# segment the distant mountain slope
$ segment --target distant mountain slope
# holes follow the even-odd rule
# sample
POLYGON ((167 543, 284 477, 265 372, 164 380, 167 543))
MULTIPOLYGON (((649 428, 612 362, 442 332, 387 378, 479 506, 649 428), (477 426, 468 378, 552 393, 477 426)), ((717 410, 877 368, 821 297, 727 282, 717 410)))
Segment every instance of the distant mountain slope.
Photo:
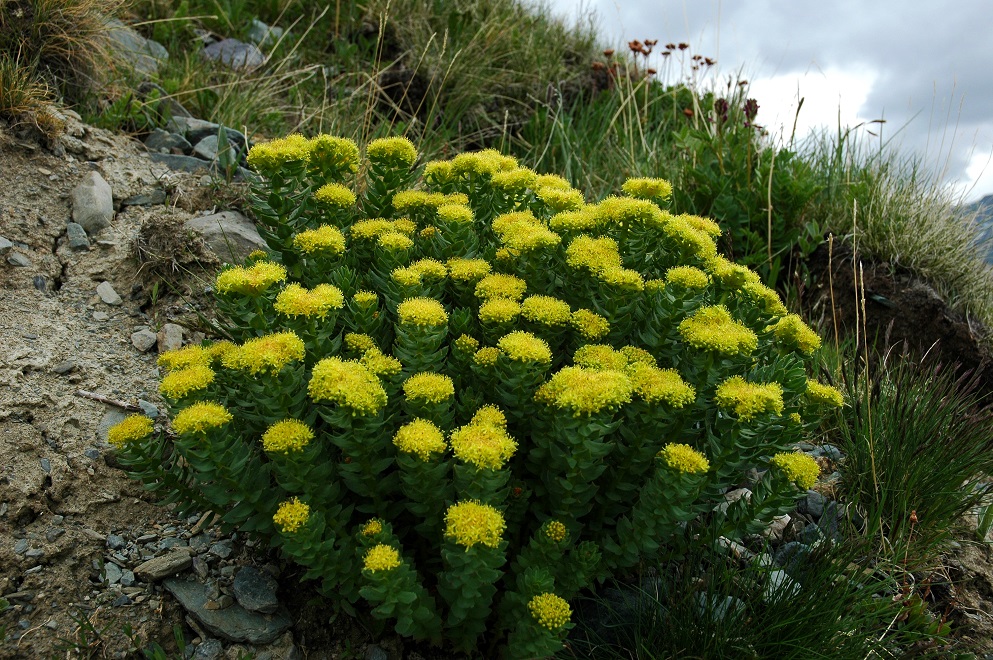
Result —
POLYGON ((962 207, 963 212, 966 216, 976 213, 977 221, 983 228, 983 237, 988 243, 988 251, 986 259, 987 263, 993 264, 993 194, 985 196, 977 201, 962 207))

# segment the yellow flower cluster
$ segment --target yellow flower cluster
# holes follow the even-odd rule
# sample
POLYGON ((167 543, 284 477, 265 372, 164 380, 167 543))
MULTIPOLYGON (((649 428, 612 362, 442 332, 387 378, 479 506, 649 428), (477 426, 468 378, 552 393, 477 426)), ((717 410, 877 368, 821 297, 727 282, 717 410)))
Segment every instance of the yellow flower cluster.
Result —
POLYGON ((363 309, 368 309, 374 307, 378 302, 378 295, 374 292, 364 290, 360 290, 353 295, 353 300, 357 306, 363 309))
POLYGON ((487 406, 478 411, 469 424, 461 427, 452 432, 450 440, 454 455, 460 460, 473 465, 480 469, 500 470, 517 450, 518 445, 506 431, 506 421, 501 412, 493 406, 487 406))
POLYGON ((456 225, 471 224, 474 220, 474 214, 471 208, 461 205, 449 204, 438 207, 437 212, 438 219, 442 222, 456 225))
POLYGON ((446 525, 445 536, 468 549, 478 544, 492 548, 496 548, 500 545, 506 525, 502 513, 494 507, 475 501, 468 501, 454 504, 449 507, 445 516, 446 525))
POLYGON ((547 342, 528 332, 522 331, 516 331, 503 336, 497 343, 497 347, 509 358, 514 361, 529 363, 550 364, 552 355, 550 347, 547 342))
POLYGON ((434 160, 426 163, 424 168, 423 175, 425 182, 431 185, 436 186, 443 185, 451 182, 454 176, 452 165, 449 161, 434 160))
POLYGON ((315 401, 330 401, 351 410, 353 416, 377 414, 387 403, 387 394, 378 378, 366 366, 356 361, 345 361, 335 356, 320 360, 314 367, 308 389, 310 397, 315 401))
POLYGON ((572 188, 572 184, 562 176, 554 174, 539 174, 535 182, 536 189, 544 189, 546 188, 564 190, 568 190, 572 188))
POLYGON ((485 301, 480 305, 478 315, 480 320, 486 323, 496 324, 513 322, 520 316, 522 309, 522 305, 510 298, 496 297, 485 301))
POLYGON ((697 227, 695 223, 686 216, 669 216, 663 226, 663 233, 684 250, 701 258, 707 260, 717 256, 717 248, 714 239, 711 235, 697 227))
POLYGON ((489 263, 482 259, 474 259, 450 258, 447 263, 450 278, 454 281, 459 282, 467 282, 480 279, 490 273, 491 267, 489 263))
POLYGON ((151 419, 141 414, 133 414, 108 429, 107 436, 108 443, 119 449, 123 448, 129 442, 140 440, 149 436, 153 431, 153 423, 151 419))
POLYGON ((535 400, 568 411, 576 417, 614 410, 631 401, 633 389, 630 379, 621 371, 589 369, 577 366, 564 367, 537 390, 535 400))
POLYGON ((596 341, 601 339, 609 333, 610 328, 609 321, 604 317, 594 312, 585 309, 581 309, 572 313, 570 323, 573 329, 577 331, 583 339, 590 341, 596 341))
POLYGON ((409 267, 401 267, 394 269, 391 273, 391 279, 396 283, 402 286, 409 287, 413 287, 422 284, 422 277, 421 273, 409 267))
POLYGON ((427 461, 437 454, 443 454, 447 448, 442 431, 434 424, 427 420, 418 418, 400 428, 394 436, 393 442, 400 452, 416 455, 421 461, 427 461))
POLYGON ((775 454, 769 462, 779 468, 789 480, 795 483, 800 488, 804 490, 810 489, 815 483, 820 473, 820 467, 814 459, 802 452, 786 452, 775 454))
POLYGON ((546 186, 538 188, 535 195, 554 213, 575 212, 583 208, 585 204, 585 199, 581 191, 570 189, 564 189, 546 186))
POLYGON ((495 366, 499 358, 500 352, 498 348, 494 347, 484 347, 475 352, 473 359, 475 363, 481 366, 488 367, 495 366))
POLYGON ((661 211, 656 204, 648 200, 631 197, 624 197, 610 196, 595 205, 595 211, 604 223, 625 227, 642 226, 652 228, 662 227, 671 216, 661 211))
POLYGON ((560 630, 570 622, 572 613, 568 602, 553 593, 543 593, 533 597, 528 603, 528 609, 533 619, 541 626, 553 632, 560 630))
POLYGON ((403 384, 403 390, 407 401, 411 403, 428 404, 440 404, 454 397, 454 385, 452 380, 449 376, 437 373, 423 372, 410 376, 403 384))
POLYGON ((598 278, 606 284, 623 290, 634 291, 642 291, 644 288, 644 280, 640 273, 632 269, 614 267, 605 269, 597 273, 598 278))
POLYGON ((664 201, 670 199, 672 192, 672 185, 666 180, 658 178, 629 178, 622 186, 622 190, 628 195, 637 198, 643 199, 664 201))
POLYGON ((204 433, 209 429, 222 427, 233 419, 233 415, 221 405, 215 402, 197 402, 179 411, 172 421, 173 430, 178 434, 182 435, 190 433, 204 433))
POLYGON ((440 193, 417 190, 403 190, 394 194, 392 201, 394 207, 399 213, 411 214, 428 211, 434 211, 445 205, 463 206, 469 202, 468 197, 460 193, 448 195, 440 193))
POLYGON ((397 231, 388 231, 379 235, 377 239, 377 245, 382 248, 389 251, 396 251, 409 250, 414 246, 414 242, 407 234, 397 231))
POLYGON ((381 164, 391 168, 410 167, 416 162, 418 155, 415 145, 406 137, 392 137, 373 140, 367 147, 366 154, 372 164, 381 164))
POLYGON ((527 288, 527 283, 522 279, 512 275, 502 274, 490 274, 482 278, 477 284, 474 292, 477 297, 484 300, 497 297, 505 297, 519 302, 523 297, 527 288))
POLYGON ((687 444, 675 443, 669 443, 658 454, 668 467, 674 471, 686 474, 704 474, 711 468, 709 462, 703 454, 687 444))
POLYGON ((202 364, 195 364, 186 368, 169 372, 162 379, 159 386, 159 391, 162 395, 174 400, 182 399, 191 393, 206 389, 214 381, 215 373, 211 368, 202 364))
POLYGON ((294 533, 301 527, 308 523, 310 511, 310 507, 305 503, 295 497, 290 500, 282 502, 273 516, 273 522, 285 533, 294 533))
POLYGON ((692 227, 714 238, 721 236, 722 232, 721 228, 714 220, 700 216, 688 214, 680 214, 678 218, 686 222, 692 227))
POLYGON ((493 226, 494 232, 504 246, 514 254, 527 253, 536 250, 555 247, 561 242, 561 237, 549 229, 541 222, 536 219, 531 222, 517 222, 510 224, 503 231, 497 231, 497 221, 495 220, 493 226))
POLYGON ((550 327, 559 327, 567 325, 571 321, 572 315, 569 304, 564 301, 550 296, 536 295, 525 298, 521 306, 521 315, 529 321, 541 324, 550 327))
POLYGON ((377 348, 372 348, 365 351, 359 362, 378 378, 389 378, 400 374, 402 370, 402 363, 397 359, 392 356, 384 354, 377 348))
POLYGON ((669 269, 665 275, 665 280, 666 284, 674 284, 687 289, 706 289, 710 282, 710 278, 705 272, 697 268, 689 266, 682 266, 669 269))
POLYGON ((590 369, 603 370, 624 370, 628 364, 628 356, 608 345, 598 344, 587 344, 582 346, 574 353, 573 360, 576 365, 590 369))
POLYGON ((252 146, 247 155, 247 162, 250 167, 268 176, 278 171, 284 164, 296 161, 307 161, 312 144, 300 134, 291 134, 291 135, 252 146))
POLYGON ((306 230, 295 235, 293 239, 293 245, 306 255, 327 254, 337 256, 342 254, 345 250, 346 245, 345 238, 341 231, 335 227, 328 225, 321 225, 316 229, 306 230))
POLYGON ((461 352, 464 353, 475 353, 479 347, 479 341, 468 335, 462 334, 453 342, 453 346, 461 352))
POLYGON ((168 371, 183 369, 196 365, 202 365, 209 366, 211 363, 211 357, 205 349, 198 345, 189 345, 178 349, 165 352, 159 355, 157 362, 158 365, 168 371))
POLYGON ((281 265, 272 262, 260 261, 249 267, 238 266, 221 271, 216 278, 216 289, 220 294, 237 293, 248 295, 259 295, 277 282, 286 280, 287 276, 286 269, 281 265))
POLYGON ((743 421, 747 421, 762 413, 768 413, 781 414, 784 406, 782 386, 778 382, 766 383, 749 383, 741 375, 728 378, 715 389, 715 400, 720 407, 732 411, 743 421))
POLYGON ((562 522, 555 520, 547 521, 543 526, 544 533, 551 541, 558 543, 566 539, 567 532, 567 528, 562 522))
POLYGON ((346 186, 336 183, 328 183, 318 189, 314 194, 315 200, 326 207, 334 209, 344 209, 354 206, 356 199, 355 194, 346 186))
POLYGON ((392 221, 387 220, 380 218, 373 219, 359 220, 352 225, 349 229, 349 234, 353 240, 370 240, 378 238, 381 234, 391 230, 397 231, 392 221))
POLYGON ((437 327, 445 325, 448 321, 448 315, 443 305, 440 301, 430 298, 419 297, 406 299, 398 305, 397 315, 400 325, 423 327, 437 327))
POLYGON ((696 393, 694 387, 686 383, 675 369, 660 369, 653 365, 641 362, 636 362, 628 366, 625 371, 631 381, 635 393, 648 403, 653 404, 664 401, 675 408, 681 408, 695 401, 696 393))
POLYGON ((287 454, 301 451, 314 437, 314 433, 308 425, 301 421, 294 419, 287 419, 271 425, 262 436, 263 449, 267 452, 287 454))
POLYGON ((787 314, 771 327, 778 341, 806 354, 811 354, 821 346, 821 338, 796 314, 787 314))
POLYGON ((383 544, 378 544, 370 549, 366 554, 364 558, 364 569, 371 572, 384 571, 388 571, 400 566, 401 562, 398 551, 393 547, 383 544))
POLYGON ((607 237, 596 238, 583 234, 578 236, 570 242, 565 251, 567 265, 574 268, 585 268, 595 275, 609 269, 621 268, 622 263, 617 242, 607 237))
POLYGON ((758 274, 746 267, 735 263, 719 255, 714 255, 705 260, 705 267, 709 274, 727 288, 734 290, 741 288, 745 283, 761 284, 761 279, 758 274))
POLYGON ((621 348, 620 351, 627 358, 629 365, 644 364, 653 367, 657 367, 657 361, 648 351, 634 346, 628 345, 621 348))
POLYGON ((492 175, 491 181, 494 187, 507 193, 512 194, 520 194, 524 192, 529 188, 533 188, 537 179, 537 174, 533 169, 522 167, 516 169, 498 172, 492 175))
POLYGON ((357 144, 351 139, 322 134, 312 139, 309 144, 309 169, 319 178, 324 179, 332 175, 340 175, 346 172, 354 173, 358 170, 359 150, 357 144))
POLYGON ((360 333, 350 333, 345 333, 344 342, 347 349, 355 353, 363 354, 367 351, 374 348, 378 348, 373 338, 366 334, 360 333))
POLYGON ((493 149, 487 149, 482 151, 461 153, 451 161, 451 175, 456 178, 463 175, 476 176, 485 176, 490 177, 498 172, 511 170, 517 168, 517 161, 512 157, 506 156, 493 149))
POLYGON ((757 348, 757 337, 753 331, 731 317, 730 312, 722 305, 700 307, 694 314, 682 321, 679 326, 679 333, 687 344, 696 349, 712 351, 729 355, 741 354, 748 355, 757 348))
POLYGON ((759 282, 749 282, 742 283, 738 291, 740 295, 750 299, 759 304, 766 313, 776 316, 785 316, 788 312, 779 295, 775 290, 759 282))
POLYGON ((274 310, 286 316, 297 316, 314 317, 323 319, 331 309, 341 309, 344 304, 344 296, 338 288, 329 284, 319 284, 309 291, 297 283, 290 283, 279 294, 274 305, 274 310))
POLYGON ((806 394, 808 401, 816 405, 824 405, 834 407, 840 407, 844 405, 844 398, 841 392, 836 388, 832 386, 822 384, 815 380, 807 379, 806 384, 806 394))
POLYGON ((436 281, 441 280, 447 277, 448 271, 447 267, 438 260, 431 258, 423 258, 416 261, 409 266, 410 269, 416 272, 429 281, 436 281))
POLYGON ((372 518, 362 527, 361 534, 366 537, 371 538, 377 536, 383 532, 383 521, 377 518, 372 518))
POLYGON ((223 359, 223 364, 228 368, 247 371, 253 375, 261 373, 277 374, 286 366, 292 362, 302 360, 305 354, 305 346, 303 340, 292 331, 273 333, 246 341, 238 348, 227 353, 223 359))
POLYGON ((555 231, 559 231, 580 232, 593 230, 599 226, 603 220, 594 212, 593 207, 583 206, 575 210, 566 211, 560 212, 552 216, 549 220, 549 228, 555 231))

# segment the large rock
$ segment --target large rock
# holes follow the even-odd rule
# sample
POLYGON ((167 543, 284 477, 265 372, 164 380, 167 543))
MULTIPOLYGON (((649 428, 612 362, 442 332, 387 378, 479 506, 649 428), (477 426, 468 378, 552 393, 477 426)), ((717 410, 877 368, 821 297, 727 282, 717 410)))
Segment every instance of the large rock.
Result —
POLYGON ((237 211, 226 211, 220 213, 191 219, 185 223, 185 227, 200 233, 214 253, 223 261, 234 263, 241 263, 253 250, 266 248, 265 242, 261 237, 252 221, 237 211))
POLYGON ((71 192, 72 214, 73 221, 80 225, 87 233, 92 235, 110 225, 114 212, 112 190, 109 184, 98 172, 93 171, 86 174, 83 179, 71 192))
POLYGON ((285 609, 269 615, 249 611, 237 604, 221 609, 205 609, 209 598, 208 587, 198 582, 170 577, 163 582, 163 586, 174 595, 184 609, 199 621, 209 633, 223 639, 235 642, 244 642, 252 644, 267 644, 273 642, 280 634, 291 626, 292 622, 285 609))
POLYGON ((132 67, 136 72, 147 75, 155 74, 166 62, 169 56, 168 52, 161 44, 144 38, 134 30, 117 19, 111 19, 108 23, 107 35, 111 43, 112 49, 118 60, 132 67))
POLYGON ((266 60, 265 56, 259 48, 253 44, 247 44, 235 39, 229 38, 209 45, 202 52, 204 57, 209 60, 218 61, 236 70, 249 70, 254 69, 264 64, 266 60))
POLYGON ((165 555, 148 560, 136 567, 133 572, 140 579, 147 582, 153 582, 176 574, 189 568, 192 563, 192 558, 188 550, 181 548, 172 551, 165 555))

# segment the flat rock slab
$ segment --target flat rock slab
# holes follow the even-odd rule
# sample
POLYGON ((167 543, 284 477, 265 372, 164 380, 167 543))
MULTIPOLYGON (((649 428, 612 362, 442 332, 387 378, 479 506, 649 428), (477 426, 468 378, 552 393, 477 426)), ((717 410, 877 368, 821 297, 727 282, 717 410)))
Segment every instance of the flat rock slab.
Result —
POLYGON ((73 221, 80 225, 87 233, 92 234, 110 225, 114 213, 112 189, 105 179, 97 172, 88 172, 82 180, 71 192, 72 214, 73 221))
POLYGON ((239 264, 253 251, 266 248, 265 241, 261 237, 252 221, 236 210, 223 212, 191 219, 184 224, 186 228, 200 233, 213 252, 223 261, 239 264))
POLYGON ((271 575, 262 572, 251 566, 245 566, 238 571, 233 582, 233 593, 239 604, 247 610, 265 613, 274 613, 279 609, 279 603, 276 593, 278 588, 278 583, 271 575))
POLYGON ((212 170, 211 163, 191 156, 150 152, 149 155, 152 161, 162 164, 173 170, 190 173, 194 173, 212 170))
POLYGON ((151 559, 141 564, 134 569, 134 574, 140 579, 147 582, 154 582, 174 575, 189 568, 193 562, 188 549, 177 549, 165 555, 151 559))
POLYGON ((177 599, 184 609, 192 615, 213 635, 230 641, 254 644, 267 644, 275 641, 277 637, 291 626, 292 622, 285 608, 273 614, 268 615, 249 611, 236 603, 224 609, 209 610, 205 607, 209 599, 208 587, 198 582, 176 578, 170 578, 163 581, 163 586, 177 599))
POLYGON ((265 56, 259 48, 253 44, 248 44, 232 38, 229 38, 209 45, 202 52, 204 57, 209 60, 218 61, 236 70, 249 70, 254 69, 264 64, 266 60, 265 56))

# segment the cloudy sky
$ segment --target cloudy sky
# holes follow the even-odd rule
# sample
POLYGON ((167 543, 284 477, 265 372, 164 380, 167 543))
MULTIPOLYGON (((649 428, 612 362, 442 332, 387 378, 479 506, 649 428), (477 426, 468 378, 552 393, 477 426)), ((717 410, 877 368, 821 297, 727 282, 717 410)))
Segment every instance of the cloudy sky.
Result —
MULTIPOLYGON (((602 39, 621 48, 631 39, 658 39, 657 53, 665 42, 688 42, 692 52, 718 60, 709 76, 716 84, 739 74, 751 83, 751 94, 760 104, 758 122, 776 133, 791 133, 799 97, 805 99, 797 121, 798 138, 819 125, 837 129, 839 116, 844 127, 883 118, 882 137, 898 143, 901 153, 918 153, 944 180, 972 200, 993 193, 993 4, 988 0, 962 0, 952 3, 934 0, 635 0, 547 0, 553 12, 572 18, 595 11, 602 39)), ((866 124, 861 130, 879 131, 880 124, 866 124)), ((878 139, 863 133, 864 140, 878 139)))

